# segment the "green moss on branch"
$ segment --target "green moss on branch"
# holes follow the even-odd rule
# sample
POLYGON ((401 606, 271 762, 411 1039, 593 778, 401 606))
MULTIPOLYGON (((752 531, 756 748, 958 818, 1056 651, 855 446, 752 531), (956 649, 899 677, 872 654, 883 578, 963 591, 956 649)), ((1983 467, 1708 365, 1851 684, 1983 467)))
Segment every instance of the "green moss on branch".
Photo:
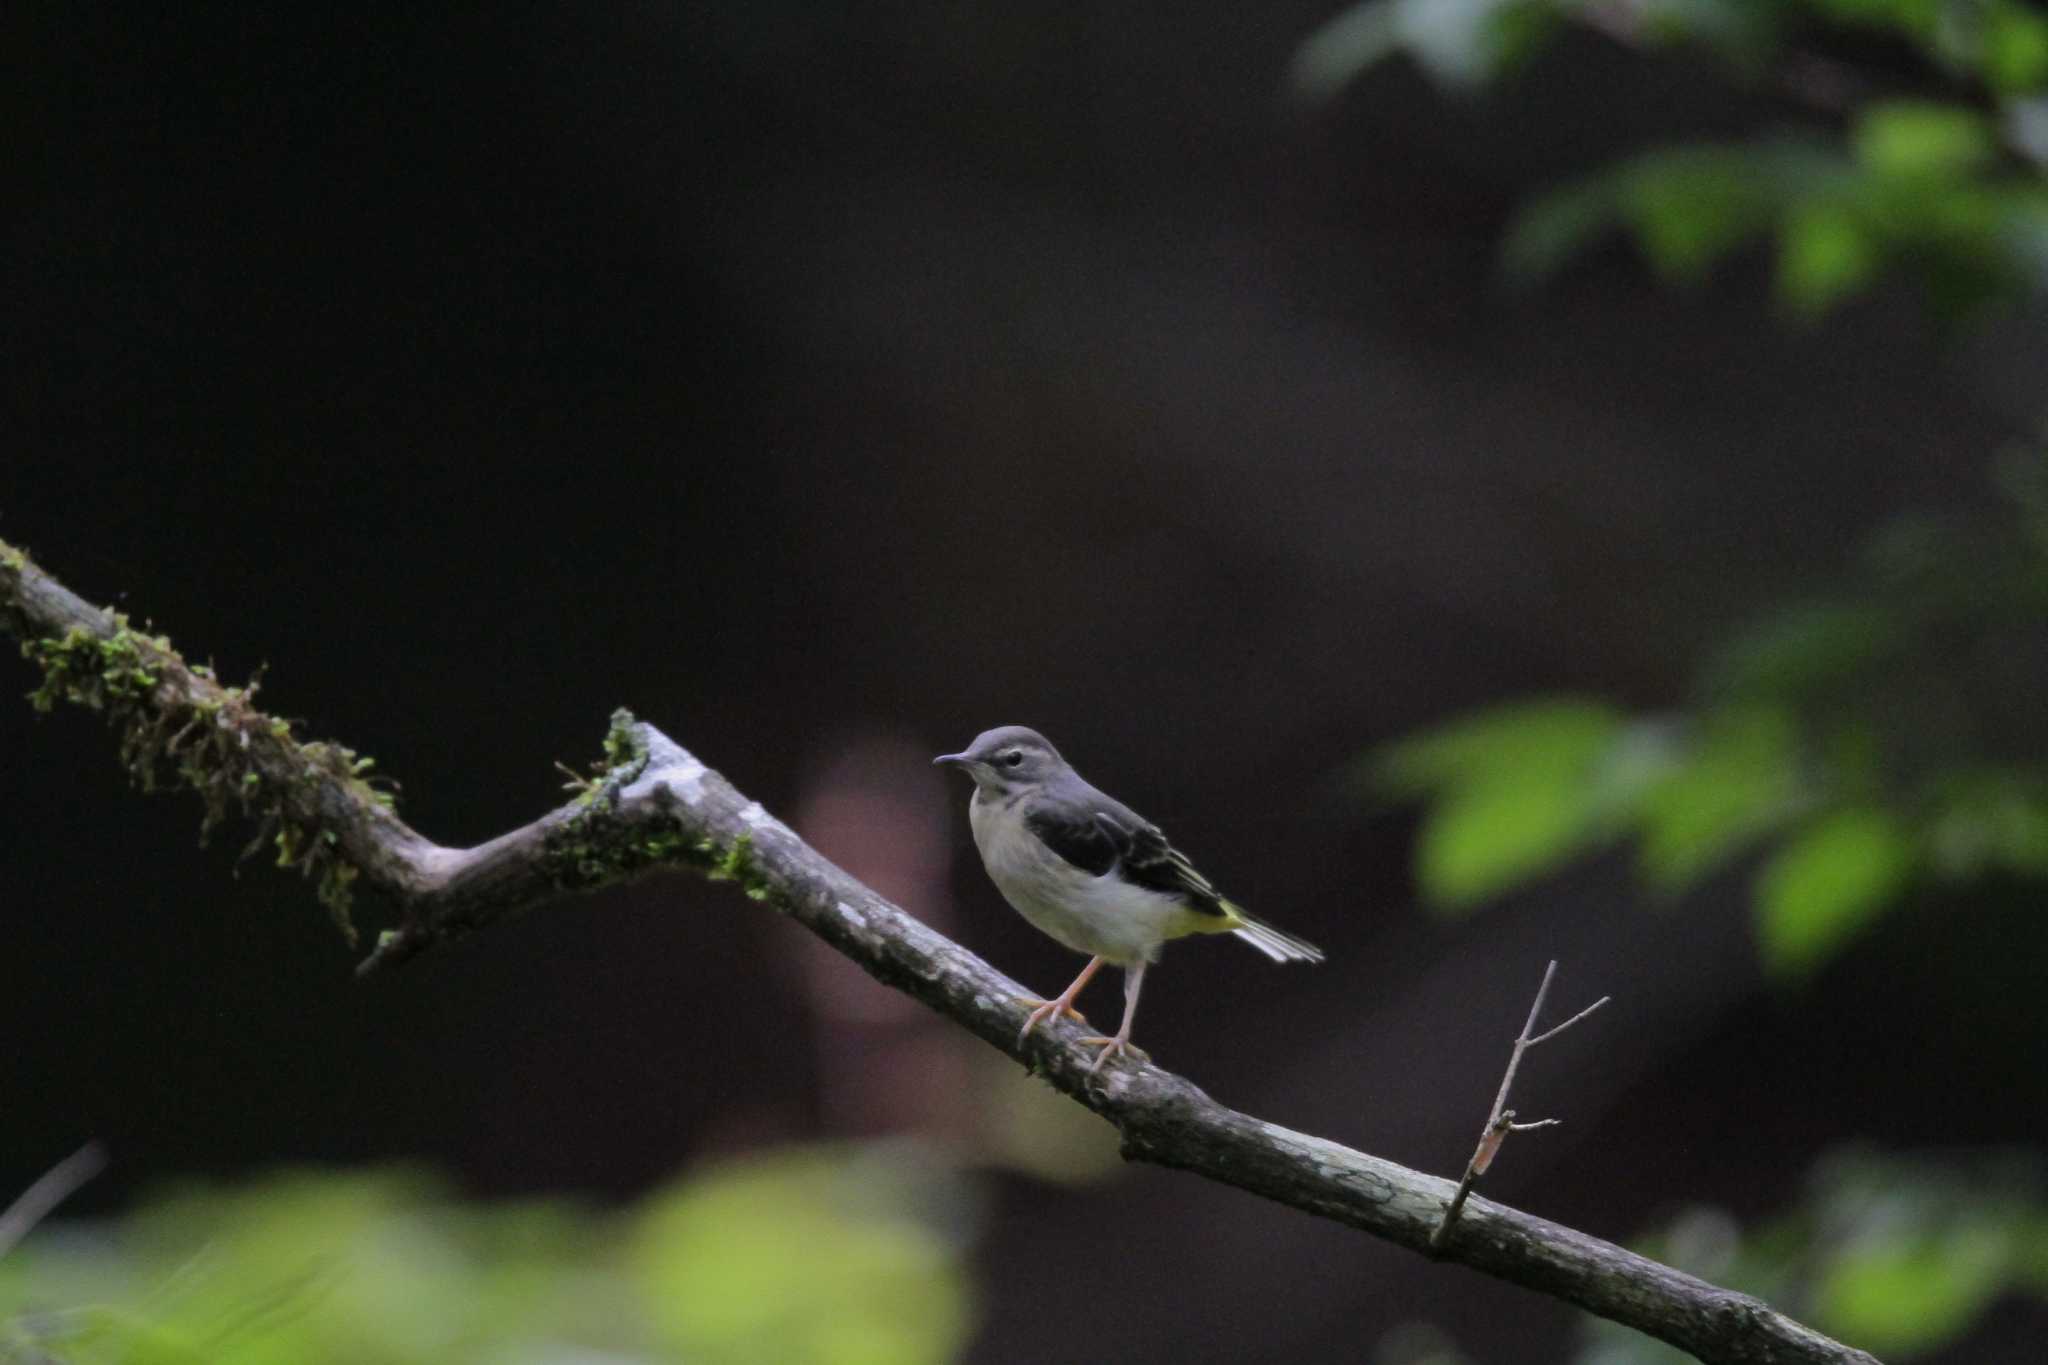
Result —
POLYGON ((0 619, 21 639, 20 652, 41 674, 27 700, 41 714, 67 703, 101 714, 117 734, 120 763, 132 782, 144 792, 184 786, 202 801, 201 842, 233 814, 252 819, 258 828, 243 857, 270 842, 279 866, 296 868, 316 885, 318 896, 352 946, 356 937, 350 914, 353 887, 362 872, 337 826, 368 812, 390 812, 395 805, 391 791, 370 785, 373 761, 337 744, 298 742, 287 719, 266 715, 251 703, 258 686, 223 687, 207 664, 188 664, 166 636, 136 630, 124 614, 79 603, 36 570, 25 553, 0 541, 0 619))

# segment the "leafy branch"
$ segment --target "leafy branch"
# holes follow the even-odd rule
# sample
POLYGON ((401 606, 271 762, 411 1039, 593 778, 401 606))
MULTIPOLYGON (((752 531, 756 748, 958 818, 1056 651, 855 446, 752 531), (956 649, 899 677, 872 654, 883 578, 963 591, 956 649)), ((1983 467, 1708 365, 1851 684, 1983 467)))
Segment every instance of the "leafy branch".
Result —
POLYGON ((1632 843, 1641 880, 1658 896, 1675 897, 1748 853, 1760 851, 1751 893, 1764 966, 1789 978, 1814 971, 1917 886, 1961 886, 1987 876, 2048 878, 2048 739, 2028 690, 2014 679, 2048 603, 2048 462, 2026 455, 2003 466, 2004 504, 1979 516, 1911 517, 1874 536, 1842 590, 1770 612, 1726 643, 1679 708, 1636 715, 1599 698, 1543 697, 1507 703, 1395 743, 1365 760, 1360 783, 1375 797, 1425 805, 1417 869, 1424 896, 1443 909, 1465 910, 1615 843, 1632 843))
POLYGON ((1739 85, 1771 92, 1788 107, 1784 125, 1743 139, 1655 146, 1525 205, 1504 244, 1503 263, 1510 278, 1526 283, 1545 276, 1613 230, 1625 231, 1659 273, 1682 284, 1698 281, 1716 263, 1754 242, 1774 242, 1777 297, 1797 317, 1816 318, 1889 274, 1915 278, 1938 310, 1957 315, 2039 292, 2048 250, 2048 18, 2019 0, 1947 5, 1898 0, 1485 0, 1451 6, 1428 0, 1366 0, 1339 13, 1302 42, 1289 78, 1295 96, 1308 103, 1329 102, 1372 67, 1405 55, 1453 90, 1470 91, 1521 75, 1560 33, 1576 27, 1648 57, 1704 58, 1739 85))

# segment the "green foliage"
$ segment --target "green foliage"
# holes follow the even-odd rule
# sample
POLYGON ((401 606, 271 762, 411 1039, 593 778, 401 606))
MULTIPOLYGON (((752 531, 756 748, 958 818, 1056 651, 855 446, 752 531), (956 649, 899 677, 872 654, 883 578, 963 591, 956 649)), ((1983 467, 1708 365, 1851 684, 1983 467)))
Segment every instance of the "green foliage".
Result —
POLYGON ((697 1173, 616 1216, 558 1203, 466 1206, 415 1173, 290 1172, 238 1188, 194 1187, 165 1194, 114 1226, 44 1226, 0 1263, 0 1360, 114 1365, 424 1365, 433 1362, 581 1359, 631 1362, 942 1362, 955 1356, 971 1326, 960 1178, 910 1147, 799 1149, 697 1173))
POLYGON ((1858 806, 1836 810, 1791 836, 1761 869, 1755 893, 1759 935, 1765 966, 1780 975, 1809 972, 1896 898, 1915 867, 1916 851, 1911 835, 1893 815, 1880 808, 1858 806))
POLYGON ((654 1197, 640 1218, 634 1266, 657 1340, 674 1358, 713 1365, 767 1365, 792 1360, 878 1365, 950 1359, 964 1339, 970 1320, 968 1287, 955 1245, 913 1212, 930 1191, 919 1188, 922 1177, 893 1156, 849 1162, 839 1153, 801 1153, 753 1161, 729 1169, 716 1181, 692 1181, 654 1197))
MULTIPOLYGON (((1427 807, 1417 853, 1417 880, 1429 904, 1461 911, 1629 836, 1638 840, 1641 872, 1650 886, 1666 894, 1679 893, 1812 805, 1799 777, 1797 724, 1784 708, 1748 705, 1717 711, 1691 722, 1666 718, 1629 719, 1613 707, 1572 698, 1514 703, 1455 721, 1442 729, 1392 746, 1368 762, 1367 778, 1389 795, 1423 800, 1427 807)), ((1780 874, 1769 898, 1776 915, 1796 920, 1787 903, 1805 909, 1805 891, 1817 877, 1780 874)))
POLYGON ((1374 761, 1366 776, 1394 795, 1432 800, 1418 855, 1418 877, 1433 903, 1452 909, 1469 908, 1515 884, 1548 871, 1587 846, 1613 832, 1619 745, 1626 721, 1618 710, 1597 702, 1558 698, 1499 708, 1392 747, 1374 761))
POLYGON ((2048 265, 2048 18, 2018 0, 1957 4, 1929 0, 1655 0, 1624 11, 1567 0, 1369 0, 1337 15, 1301 44, 1291 70, 1291 89, 1302 100, 1326 101, 1380 62, 1406 54, 1447 87, 1470 91, 1520 69, 1561 27, 1581 21, 1644 51, 1695 53, 1717 63, 1736 83, 1767 83, 1794 96, 1810 89, 1811 116, 1793 133, 1768 128, 1736 142, 1650 147, 1524 205, 1503 243, 1503 269, 1513 282, 1537 282, 1610 232, 1626 234, 1658 273, 1681 285, 1699 282, 1722 260, 1751 246, 1771 247, 1779 302, 1795 317, 1815 318, 1888 275, 1915 280, 1936 310, 1951 316, 2041 291, 2048 265), (1809 41, 1866 42, 1872 32, 1899 43, 1925 63, 1925 85, 1953 92, 1946 98, 1889 99, 1890 72, 1864 76, 1804 49, 1809 41))
POLYGON ((2033 457, 2006 466, 2007 506, 1987 518, 1908 521, 1877 536, 1864 557, 1860 582, 1834 599, 1780 608, 1735 637, 1706 666, 1695 702, 1677 713, 1632 717, 1603 702, 1572 698, 1521 700, 1392 745, 1368 761, 1365 775, 1381 795, 1424 804, 1417 882, 1432 905, 1461 911, 1610 845, 1632 840, 1644 882, 1661 895, 1678 895, 1741 855, 1771 844, 1756 874, 1753 899, 1762 961, 1776 974, 1794 978, 1820 966, 1914 887, 1993 875, 2048 878, 2048 756, 2005 662, 2039 636, 2048 589, 2048 460, 2033 457), (2031 751, 2014 733, 2035 733, 2031 751))
POLYGON ((1780 608, 1727 642, 1713 664, 1707 687, 1717 696, 1804 708, 1823 704, 1853 685, 1858 677, 1895 659, 1904 646, 1896 613, 1882 605, 1859 600, 1792 604, 1780 608))
POLYGON ((1866 110, 1851 133, 1850 145, 1856 160, 1872 172, 1884 176, 1927 179, 1936 184, 1985 168, 1996 159, 1997 145, 1990 123, 1977 111, 1927 101, 1903 100, 1875 104, 1866 110))
POLYGON ((2048 793, 2037 776, 1991 767, 1959 770, 1946 775, 1930 798, 1925 852, 1937 871, 1955 880, 2000 872, 2033 879, 2048 879, 2048 793))
POLYGON ((1682 282, 1698 282, 1715 262, 1768 227, 1793 193, 1807 150, 1790 144, 1759 149, 1706 147, 1673 149, 1635 162, 1614 179, 1615 216, 1634 232, 1646 256, 1663 274, 1682 282))
POLYGON ((1789 207, 1780 226, 1776 267, 1780 297, 1794 313, 1814 317, 1871 281, 1883 264, 1883 250, 1856 215, 1838 203, 1812 202, 1789 207))
MULTIPOLYGON (((1961 1343, 1996 1299, 2009 1293, 2048 1299, 2048 1202, 2044 1202, 2039 1171, 2029 1159, 1994 1157, 1967 1163, 1879 1155, 1860 1149, 1836 1152, 1817 1163, 1796 1206, 1761 1226, 1745 1230, 1731 1215, 1714 1208, 1690 1208, 1635 1245, 1642 1254, 1727 1288, 1753 1296, 1849 1345, 1867 1350, 1896 1365, 1961 1343)), ((1586 1315, 1573 1365, 1691 1365, 1695 1357, 1606 1319, 1586 1315)), ((1449 1334, 1427 1324, 1409 1324, 1387 1337, 1377 1358, 1406 1365, 1468 1365, 1449 1334)))
MULTIPOLYGON (((2038 1170, 2022 1159, 1989 1158, 1966 1166, 1848 1150, 1818 1164, 1803 1200, 1789 1212, 1747 1233, 1725 1214, 1701 1208, 1682 1215, 1637 1248, 1674 1266, 1761 1298, 1838 1339, 1893 1361, 1909 1360, 1959 1341, 2001 1294, 2048 1295, 2048 1203, 2044 1203, 2038 1170)), ((1606 1321, 1588 1317, 1580 1365, 1675 1365, 1691 1358, 1606 1321)))
POLYGON ((1771 138, 1748 143, 1660 148, 1539 199, 1524 211, 1503 245, 1503 264, 1510 278, 1526 283, 1541 279, 1611 229, 1627 231, 1658 273, 1683 285, 1699 282, 1718 262, 1752 243, 1776 239, 1777 296, 1797 316, 1818 316, 1886 271, 1917 278, 1935 307, 1952 315, 2028 289, 2045 264, 2040 235, 2048 229, 2048 181, 1999 169, 1991 125, 1976 111, 1920 101, 1875 105, 1860 116, 1844 148, 1809 138, 1771 138))
POLYGON ((1511 70, 1540 48, 1557 18, 1557 7, 1539 0, 1374 0, 1341 13, 1304 42, 1294 58, 1289 79, 1296 96, 1316 101, 1333 96, 1365 69, 1399 53, 1407 53, 1444 83, 1462 87, 1475 86, 1511 70))
POLYGON ((2048 18, 2016 2, 1988 6, 1982 21, 1980 66, 1989 87, 2003 95, 2023 95, 2048 87, 2048 18))
POLYGON ((1293 74, 1293 89, 1302 97, 1325 98, 1389 58, 1407 55, 1439 79, 1467 85, 1509 73, 1566 23, 1587 22, 1613 38, 1650 50, 1696 51, 1723 63, 1735 78, 1762 78, 1801 41, 1819 33, 1846 43, 1873 33, 1898 40, 1923 60, 1932 73, 1962 84, 1976 82, 2002 98, 2017 98, 2048 88, 2048 20, 2021 0, 1982 0, 1960 4, 1934 0, 1647 0, 1623 13, 1573 0, 1468 0, 1435 6, 1443 13, 1428 16, 1429 0, 1364 0, 1330 19, 1302 43, 1293 74))
POLYGON ((1645 786, 1637 812, 1641 872, 1653 889, 1675 896, 1787 820, 1802 805, 1795 763, 1796 725, 1783 708, 1767 706, 1735 707, 1697 721, 1690 742, 1663 746, 1664 764, 1656 780, 1645 786))

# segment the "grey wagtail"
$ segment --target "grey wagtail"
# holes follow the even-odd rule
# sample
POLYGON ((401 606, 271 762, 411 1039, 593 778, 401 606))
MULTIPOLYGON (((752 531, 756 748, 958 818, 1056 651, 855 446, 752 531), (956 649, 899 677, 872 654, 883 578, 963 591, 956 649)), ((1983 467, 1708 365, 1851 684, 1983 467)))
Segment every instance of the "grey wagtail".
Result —
POLYGON ((1034 926, 1091 960, 1058 998, 1037 1003, 1024 1024, 1019 1042, 1044 1020, 1066 1014, 1080 1018, 1072 1002, 1106 962, 1125 970, 1125 1011, 1115 1037, 1087 1039, 1101 1049, 1089 1073, 1093 1075, 1113 1056, 1132 1050, 1129 1041, 1145 969, 1168 940, 1195 934, 1232 933, 1276 962, 1324 960, 1320 949, 1251 915, 1224 897, 1151 823, 1083 779, 1046 738, 1026 727, 1007 726, 985 731, 963 752, 938 756, 933 762, 965 770, 976 784, 969 808, 973 836, 986 870, 1006 900, 1034 926))

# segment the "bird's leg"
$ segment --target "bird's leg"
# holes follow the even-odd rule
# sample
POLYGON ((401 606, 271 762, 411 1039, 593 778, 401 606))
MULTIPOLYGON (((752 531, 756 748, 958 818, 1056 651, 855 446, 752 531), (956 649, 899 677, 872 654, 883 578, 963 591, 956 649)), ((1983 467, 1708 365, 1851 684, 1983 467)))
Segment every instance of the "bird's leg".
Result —
POLYGON ((1103 964, 1104 958, 1097 956, 1092 958, 1069 987, 1053 1000, 1041 1001, 1026 997, 1027 1001, 1035 1006, 1026 1020, 1019 1035, 1020 1045, 1040 1023, 1050 1018, 1055 1019, 1063 1013, 1085 1023, 1085 1018, 1071 1006, 1073 1001, 1103 964))
POLYGON ((1129 1052, 1144 1058, 1147 1054, 1131 1045, 1129 1041, 1145 968, 1148 964, 1142 959, 1125 969, 1125 985, 1126 1005, 1119 1031, 1113 1038, 1097 1038, 1083 1039, 1085 1043, 1099 1045, 1101 1050, 1088 1072, 1093 1077, 1113 1055, 1129 1052))

